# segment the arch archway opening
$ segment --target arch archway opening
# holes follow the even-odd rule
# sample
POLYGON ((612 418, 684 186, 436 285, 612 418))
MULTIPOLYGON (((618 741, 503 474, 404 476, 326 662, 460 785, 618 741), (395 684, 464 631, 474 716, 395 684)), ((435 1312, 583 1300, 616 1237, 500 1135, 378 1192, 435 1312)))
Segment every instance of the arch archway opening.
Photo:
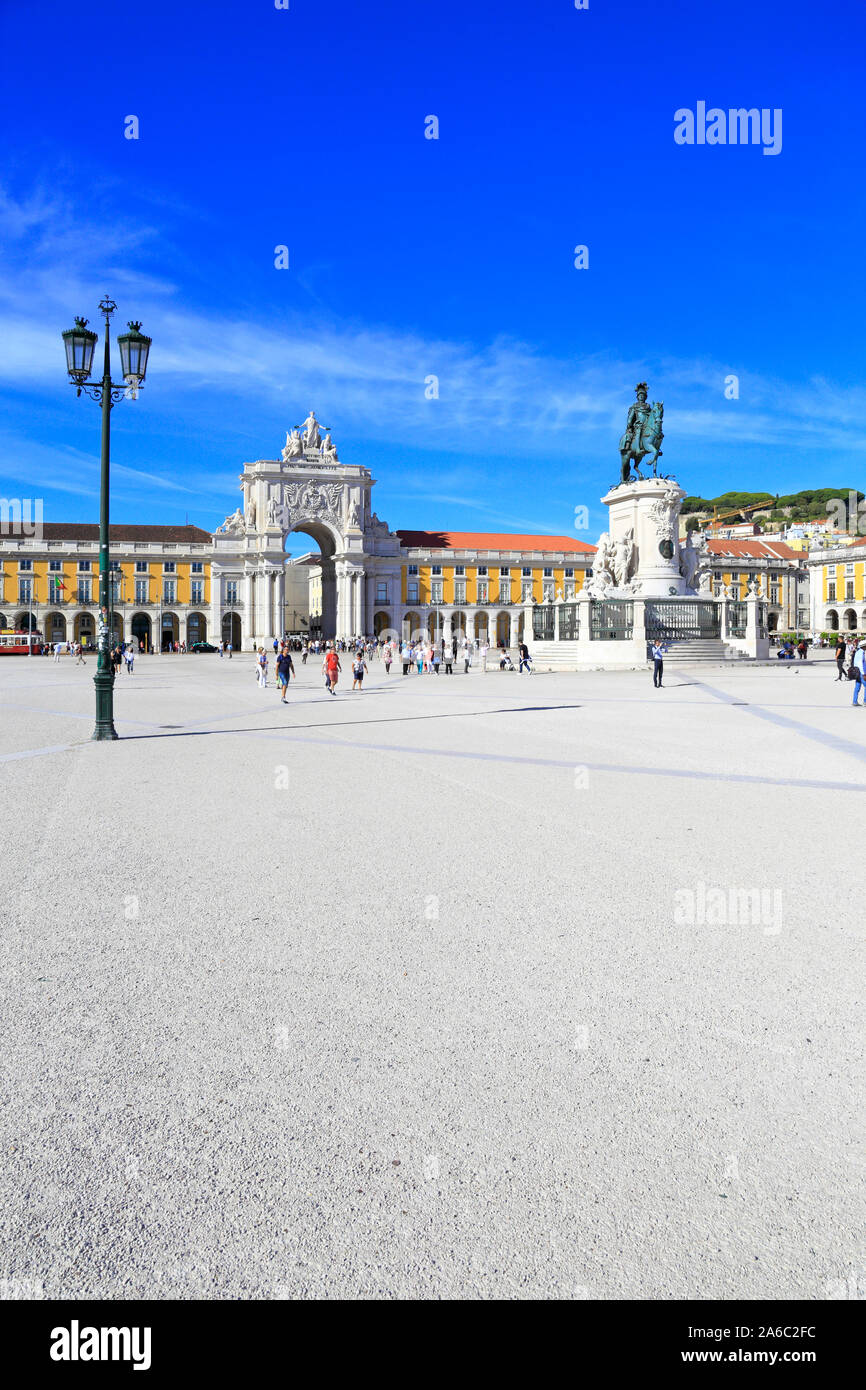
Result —
POLYGON ((235 612, 223 614, 221 632, 223 642, 231 645, 233 650, 241 650, 241 620, 239 614, 235 612))
POLYGON ((186 639, 188 649, 195 643, 207 641, 207 624, 205 616, 200 613, 188 614, 186 639))
POLYGON ((300 551, 297 542, 288 551, 286 558, 285 611, 282 629, 294 635, 330 640, 336 636, 337 609, 336 571, 334 559, 339 539, 326 523, 303 519, 286 534, 283 540, 284 551, 288 548, 292 536, 302 535, 310 538, 319 550, 300 551))
POLYGON ((165 652, 170 651, 174 643, 179 642, 179 623, 177 615, 172 612, 162 612, 160 651, 165 652))
POLYGON ((152 644, 151 620, 148 614, 139 612, 133 615, 131 626, 131 634, 136 643, 147 652, 151 651, 152 644))

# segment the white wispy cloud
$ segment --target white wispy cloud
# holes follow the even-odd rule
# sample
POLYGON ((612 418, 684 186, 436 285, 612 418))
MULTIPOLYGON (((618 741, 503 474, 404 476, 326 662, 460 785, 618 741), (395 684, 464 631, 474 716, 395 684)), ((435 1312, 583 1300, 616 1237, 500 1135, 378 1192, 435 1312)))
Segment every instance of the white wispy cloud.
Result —
MULTIPOLYGON (((193 307, 180 309, 178 287, 159 273, 160 237, 156 227, 125 216, 122 242, 110 218, 89 222, 68 196, 38 188, 24 201, 0 190, 0 235, 9 249, 0 272, 0 374, 17 390, 40 389, 61 370, 59 332, 108 288, 131 304, 154 339, 149 376, 154 385, 150 408, 188 412, 219 409, 219 399, 262 408, 283 402, 288 426, 312 405, 336 433, 369 440, 402 440, 408 447, 479 456, 541 450, 550 460, 579 461, 583 453, 612 453, 635 380, 649 378, 653 397, 666 400, 666 432, 682 444, 711 440, 731 445, 756 443, 770 449, 863 451, 866 390, 814 378, 793 384, 744 373, 740 401, 725 401, 722 386, 730 364, 660 357, 655 363, 608 354, 574 360, 552 357, 529 343, 499 336, 480 346, 458 340, 432 339, 391 327, 329 322, 323 309, 312 319, 299 313, 257 321, 236 311, 220 315, 193 307), (438 377, 439 399, 425 400, 425 378, 438 377)), ((193 490, 142 472, 142 480, 177 491, 193 490)))

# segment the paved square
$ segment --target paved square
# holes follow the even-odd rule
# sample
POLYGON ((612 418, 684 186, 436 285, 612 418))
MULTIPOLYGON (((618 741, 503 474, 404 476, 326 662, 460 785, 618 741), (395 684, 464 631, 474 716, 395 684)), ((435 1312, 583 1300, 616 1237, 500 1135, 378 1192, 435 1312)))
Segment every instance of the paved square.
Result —
POLYGON ((317 660, 299 669, 288 707, 255 685, 252 656, 143 657, 116 681, 117 744, 92 744, 94 666, 14 657, 1 662, 5 980, 3 1235, 9 1279, 41 1283, 47 1297, 257 1297, 827 1298, 850 1277, 866 1282, 862 1243, 862 845, 866 782, 866 718, 828 660, 794 666, 670 668, 660 692, 647 673, 386 675, 375 661, 364 694, 349 694, 348 664, 336 699, 324 692, 317 660))

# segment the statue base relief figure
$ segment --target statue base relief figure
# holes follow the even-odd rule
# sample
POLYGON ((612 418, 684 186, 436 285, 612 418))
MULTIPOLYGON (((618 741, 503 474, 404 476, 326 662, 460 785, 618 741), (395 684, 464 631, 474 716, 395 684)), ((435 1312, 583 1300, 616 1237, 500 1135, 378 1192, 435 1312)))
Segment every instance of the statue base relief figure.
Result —
MULTIPOLYGON (((686 576, 682 573, 683 565, 679 537, 679 512, 686 493, 671 479, 649 478, 616 485, 602 499, 609 512, 608 531, 604 533, 605 568, 614 580, 605 596, 621 596, 639 594, 644 598, 665 598, 696 595, 696 557, 692 551, 686 560, 686 576)), ((594 576, 597 562, 593 566, 594 576)))

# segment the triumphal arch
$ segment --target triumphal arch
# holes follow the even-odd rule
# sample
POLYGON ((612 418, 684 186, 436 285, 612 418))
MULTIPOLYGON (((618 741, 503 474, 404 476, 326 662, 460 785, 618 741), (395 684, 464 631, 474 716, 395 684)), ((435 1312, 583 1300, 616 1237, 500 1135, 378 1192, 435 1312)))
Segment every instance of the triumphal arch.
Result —
POLYGON ((340 461, 329 430, 320 425, 312 409, 305 421, 288 432, 280 458, 245 463, 239 481, 244 503, 214 532, 211 593, 212 611, 211 630, 219 635, 227 609, 244 648, 267 643, 284 629, 286 540, 291 533, 305 533, 321 548, 323 636, 346 639, 385 628, 399 628, 402 618, 400 540, 371 510, 371 495, 375 480, 365 467, 340 461))

